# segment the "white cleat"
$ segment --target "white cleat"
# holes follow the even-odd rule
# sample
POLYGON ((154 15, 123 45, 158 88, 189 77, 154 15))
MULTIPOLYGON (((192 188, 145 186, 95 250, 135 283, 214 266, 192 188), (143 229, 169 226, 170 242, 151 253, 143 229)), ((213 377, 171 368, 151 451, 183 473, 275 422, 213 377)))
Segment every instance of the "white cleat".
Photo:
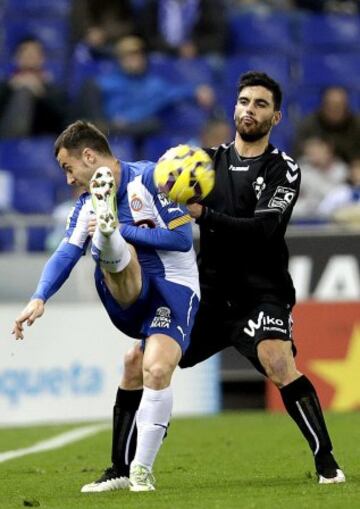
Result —
POLYGON ((109 167, 100 167, 95 172, 90 181, 90 192, 92 196, 92 202, 96 216, 98 226, 101 232, 106 236, 110 236, 118 226, 116 187, 114 177, 109 167))
POLYGON ((125 476, 119 476, 117 472, 111 467, 106 469, 104 473, 98 480, 88 484, 84 485, 81 489, 81 493, 91 493, 111 491, 120 490, 129 488, 129 478, 125 476))
POLYGON ((150 469, 142 465, 138 465, 132 463, 130 467, 130 485, 129 489, 134 492, 138 492, 155 491, 155 479, 150 469))
POLYGON ((346 481, 345 475, 343 471, 340 469, 336 469, 336 476, 329 478, 325 477, 321 475, 318 475, 319 481, 318 479, 319 484, 332 484, 345 483, 346 481))

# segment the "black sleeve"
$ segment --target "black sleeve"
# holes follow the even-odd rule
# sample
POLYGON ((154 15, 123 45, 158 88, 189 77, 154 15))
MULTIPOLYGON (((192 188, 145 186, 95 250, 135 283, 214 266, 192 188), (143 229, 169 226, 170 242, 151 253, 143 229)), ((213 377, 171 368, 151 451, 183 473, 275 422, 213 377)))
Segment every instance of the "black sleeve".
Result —
POLYGON ((209 228, 218 229, 224 232, 239 234, 249 239, 257 238, 258 240, 271 238, 276 232, 279 226, 286 226, 289 221, 293 207, 299 194, 300 180, 300 170, 297 164, 285 154, 269 167, 263 179, 259 181, 258 195, 258 199, 253 218, 240 218, 217 212, 205 206, 202 215, 198 220, 198 224, 203 225, 209 228))
POLYGON ((227 215, 227 214, 217 212, 207 207, 204 207, 202 216, 197 221, 198 225, 203 225, 211 229, 218 229, 225 233, 241 234, 242 236, 250 239, 255 238, 259 239, 262 238, 266 239, 271 237, 276 230, 281 221, 278 213, 267 214, 265 215, 259 214, 252 218, 239 218, 227 215))

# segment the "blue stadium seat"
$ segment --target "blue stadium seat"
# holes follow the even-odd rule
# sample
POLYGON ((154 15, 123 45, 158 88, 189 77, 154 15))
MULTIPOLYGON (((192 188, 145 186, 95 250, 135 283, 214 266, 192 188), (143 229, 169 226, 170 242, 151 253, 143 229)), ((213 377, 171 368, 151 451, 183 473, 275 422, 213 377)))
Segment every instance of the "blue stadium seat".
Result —
POLYGON ((211 85, 214 80, 213 73, 207 59, 200 57, 192 59, 176 58, 156 53, 149 56, 150 69, 160 75, 164 79, 176 83, 181 83, 185 82, 197 85, 206 83, 211 85))
POLYGON ((325 54, 313 53, 306 53, 299 59, 301 75, 300 80, 302 86, 320 86, 324 87, 330 85, 340 85, 347 86, 351 88, 360 88, 360 52, 349 53, 348 51, 343 53, 329 53, 325 54))
POLYGON ((197 136, 202 127, 211 114, 211 112, 202 108, 195 103, 195 100, 188 100, 180 102, 173 106, 163 111, 160 116, 163 124, 162 130, 167 133, 173 136, 181 136, 186 139, 197 136))
POLYGON ((224 85, 230 88, 235 88, 237 84, 240 74, 250 70, 255 70, 267 73, 276 80, 284 87, 288 87, 291 73, 291 61, 287 56, 281 55, 274 55, 271 59, 263 55, 236 55, 227 59, 224 71, 224 85))
POLYGON ((360 48, 360 20, 359 16, 340 15, 332 14, 327 15, 315 14, 305 14, 298 17, 298 31, 299 43, 304 47, 311 47, 318 51, 323 50, 328 51, 355 50, 360 48))
POLYGON ((32 178, 17 178, 15 182, 13 200, 13 208, 18 212, 26 214, 27 213, 41 213, 45 214, 53 211, 55 199, 55 191, 53 183, 47 179, 34 177, 32 178))
POLYGON ((7 228, 0 228, 0 252, 5 252, 12 251, 14 248, 14 230, 11 228, 5 227, 7 228))
POLYGON ((292 18, 286 14, 280 13, 265 13, 261 14, 251 13, 236 13, 229 16, 230 32, 228 49, 230 53, 234 53, 242 51, 247 52, 251 51, 256 52, 260 51, 267 54, 274 51, 274 49, 278 50, 284 53, 289 53, 294 50, 293 37, 292 18))
POLYGON ((34 176, 48 178, 61 184, 64 180, 64 176, 58 165, 53 153, 53 148, 54 138, 50 137, 37 137, 35 138, 14 139, 0 140, 0 167, 10 171, 16 177, 30 177, 34 176))
POLYGON ((30 15, 36 15, 44 17, 63 17, 69 14, 71 6, 71 0, 7 0, 5 8, 7 14, 30 15))
POLYGON ((27 230, 27 251, 32 252, 46 251, 46 239, 49 234, 51 230, 51 227, 29 227, 27 230))
POLYGON ((284 117, 280 124, 273 128, 270 139, 271 143, 282 151, 286 151, 290 156, 293 143, 294 128, 290 121, 285 117, 284 117))
POLYGON ((158 135, 149 137, 145 142, 144 147, 144 156, 147 160, 156 162, 163 153, 168 149, 179 144, 187 142, 186 141, 183 136, 158 135))
POLYGON ((69 27, 66 19, 60 19, 52 18, 46 20, 36 16, 22 16, 20 17, 10 17, 5 20, 4 41, 4 48, 8 55, 11 55, 19 41, 25 37, 30 36, 34 36, 41 40, 47 51, 50 55, 55 54, 61 56, 65 56, 67 49, 66 41, 69 39, 69 27))
POLYGON ((109 140, 112 150, 115 156, 119 159, 125 161, 133 161, 135 156, 135 150, 134 143, 132 138, 115 136, 111 136, 109 140))
POLYGON ((79 43, 76 47, 71 58, 69 66, 69 78, 67 87, 69 95, 73 98, 75 98, 79 92, 84 82, 97 76, 100 74, 105 73, 112 69, 116 63, 111 59, 102 59, 94 60, 91 56, 88 48, 85 44, 79 43))

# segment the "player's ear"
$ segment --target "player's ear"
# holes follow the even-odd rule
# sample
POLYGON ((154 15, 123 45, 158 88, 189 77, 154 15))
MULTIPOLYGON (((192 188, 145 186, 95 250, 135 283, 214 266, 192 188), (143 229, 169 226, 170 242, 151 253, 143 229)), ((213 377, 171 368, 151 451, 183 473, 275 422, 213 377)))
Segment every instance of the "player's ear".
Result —
POLYGON ((91 149, 86 147, 85 149, 84 147, 82 154, 82 158, 83 162, 89 165, 93 165, 96 161, 96 158, 94 153, 91 149))
POLYGON ((281 111, 275 111, 275 112, 272 119, 272 124, 273 126, 278 125, 282 118, 282 114, 281 111))

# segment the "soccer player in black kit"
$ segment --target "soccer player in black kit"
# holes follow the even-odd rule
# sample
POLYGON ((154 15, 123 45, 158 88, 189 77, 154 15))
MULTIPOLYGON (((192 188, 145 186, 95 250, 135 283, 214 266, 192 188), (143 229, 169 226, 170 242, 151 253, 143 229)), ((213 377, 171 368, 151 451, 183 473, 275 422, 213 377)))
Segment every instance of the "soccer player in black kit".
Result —
MULTIPOLYGON (((288 252, 284 236, 300 187, 300 169, 294 160, 269 143, 270 130, 280 122, 282 93, 278 84, 266 74, 259 72, 248 72, 240 77, 237 101, 234 114, 236 136, 232 143, 207 150, 213 159, 216 175, 215 187, 203 203, 194 203, 187 208, 200 226, 200 250, 198 259, 201 289, 201 302, 192 333, 192 343, 180 362, 181 367, 191 367, 230 345, 248 358, 258 370, 266 376, 278 387, 286 409, 307 441, 313 454, 319 484, 345 483, 345 477, 332 453, 332 446, 315 388, 307 377, 297 370, 294 359, 295 347, 292 336, 292 322, 291 311, 295 303, 295 291, 288 270, 288 252)), ((128 475, 125 457, 136 438, 132 424, 141 392, 141 349, 136 347, 126 357, 123 379, 118 390, 114 411, 112 465, 99 480, 83 487, 83 491, 101 491, 117 489, 117 480, 128 475)))

